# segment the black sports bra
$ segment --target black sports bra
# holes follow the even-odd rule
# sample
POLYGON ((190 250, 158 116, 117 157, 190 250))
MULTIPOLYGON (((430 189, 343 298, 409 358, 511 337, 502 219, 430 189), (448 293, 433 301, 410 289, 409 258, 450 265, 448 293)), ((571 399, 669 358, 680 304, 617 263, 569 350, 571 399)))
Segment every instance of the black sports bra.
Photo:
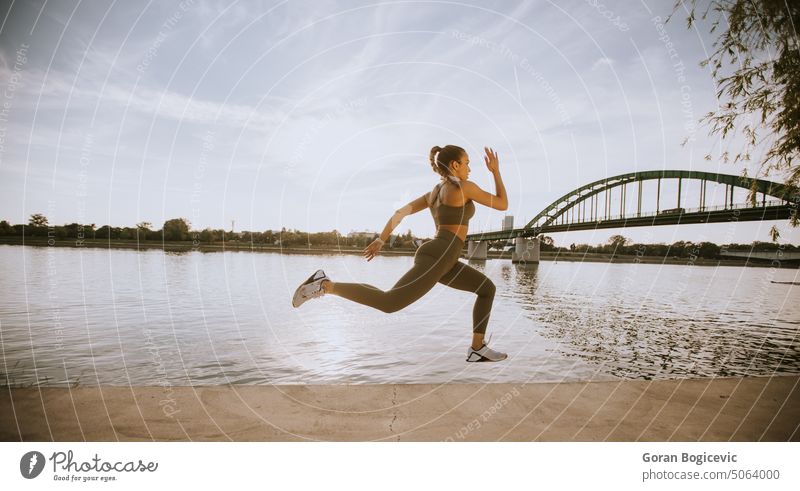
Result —
POLYGON ((440 184, 434 202, 430 207, 431 213, 434 219, 436 226, 441 225, 467 225, 470 218, 475 214, 475 207, 472 200, 468 200, 463 206, 452 206, 439 203, 439 195, 443 184, 440 184))

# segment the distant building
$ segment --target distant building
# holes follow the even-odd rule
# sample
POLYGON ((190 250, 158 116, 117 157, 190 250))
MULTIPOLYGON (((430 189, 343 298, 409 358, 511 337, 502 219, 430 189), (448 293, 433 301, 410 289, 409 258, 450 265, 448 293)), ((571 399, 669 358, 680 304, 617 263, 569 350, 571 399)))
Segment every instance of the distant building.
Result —
MULTIPOLYGON (((513 225, 514 219, 513 215, 505 215, 502 224, 502 230, 511 230, 515 227, 513 225)), ((505 242, 505 246, 511 245, 513 249, 515 242, 513 239, 510 239, 505 242)))
POLYGON ((360 232, 352 231, 348 234, 348 238, 365 238, 369 239, 374 237, 378 233, 376 232, 364 231, 360 232))

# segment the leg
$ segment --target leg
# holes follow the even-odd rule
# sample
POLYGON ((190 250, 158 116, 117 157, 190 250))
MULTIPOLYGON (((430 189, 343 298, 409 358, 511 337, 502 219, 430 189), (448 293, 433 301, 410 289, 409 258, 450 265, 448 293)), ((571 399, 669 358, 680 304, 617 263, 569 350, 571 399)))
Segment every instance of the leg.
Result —
POLYGON ((395 312, 404 308, 420 298, 433 288, 447 266, 441 257, 435 257, 424 254, 416 254, 414 261, 414 266, 400 278, 390 290, 384 291, 371 285, 359 283, 325 282, 323 286, 327 292, 377 309, 387 313, 395 312))
POLYGON ((481 272, 459 261, 446 273, 442 276, 439 282, 456 289, 473 292, 478 295, 473 308, 473 340, 472 347, 477 350, 482 346, 485 333, 490 315, 496 288, 493 282, 481 272))

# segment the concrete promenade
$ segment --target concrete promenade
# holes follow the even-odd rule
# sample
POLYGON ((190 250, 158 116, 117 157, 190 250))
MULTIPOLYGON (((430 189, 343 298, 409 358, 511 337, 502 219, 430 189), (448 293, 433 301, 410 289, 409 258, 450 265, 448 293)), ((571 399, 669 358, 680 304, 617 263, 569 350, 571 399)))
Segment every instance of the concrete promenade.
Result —
POLYGON ((800 376, 760 377, 674 380, 509 384, 444 384, 326 385, 165 387, 0 388, 0 439, 4 441, 137 441, 141 440, 246 441, 731 441, 800 441, 800 376))

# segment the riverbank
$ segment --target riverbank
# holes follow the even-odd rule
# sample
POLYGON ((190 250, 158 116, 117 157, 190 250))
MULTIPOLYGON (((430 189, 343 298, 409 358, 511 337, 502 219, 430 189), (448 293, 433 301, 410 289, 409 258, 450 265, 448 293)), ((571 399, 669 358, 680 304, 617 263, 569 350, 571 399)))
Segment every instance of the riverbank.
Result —
MULTIPOLYGON (((26 238, 24 244, 20 237, 0 237, 0 245, 23 245, 41 247, 101 248, 110 249, 161 250, 169 252, 223 252, 227 251, 244 252, 266 252, 288 254, 310 254, 331 255, 348 254, 361 256, 364 248, 317 246, 303 248, 230 242, 224 244, 202 244, 194 245, 190 242, 125 241, 119 240, 114 241, 85 239, 78 245, 74 239, 66 240, 49 240, 45 238, 26 238)), ((722 259, 686 258, 585 253, 559 252, 541 252, 540 261, 602 262, 712 266, 768 267, 775 267, 771 261, 730 258, 722 259)), ((414 256, 416 249, 381 249, 380 256, 414 256)), ((511 260, 511 253, 506 251, 488 251, 487 259, 511 260)), ((800 261, 781 260, 780 268, 800 269, 800 261)), ((466 246, 460 257, 466 258, 466 246)))
MULTIPOLYGON (((800 269, 800 261, 794 260, 781 260, 779 265, 775 264, 769 260, 760 260, 727 258, 723 259, 688 258, 626 255, 620 255, 585 253, 557 252, 559 253, 543 252, 539 255, 541 261, 599 262, 618 263, 663 264, 693 266, 710 266, 714 267, 723 266, 754 267, 777 267, 789 269, 800 269)), ((506 255, 509 260, 510 255, 506 255)), ((493 257, 489 258, 498 259, 493 257)))
POLYGON ((765 377, 560 383, 494 384, 444 384, 324 385, 168 387, 3 388, 0 393, 0 441, 136 441, 140 440, 275 441, 800 441, 800 376, 765 377))
MULTIPOLYGON (((204 243, 194 244, 189 241, 176 241, 172 242, 121 240, 84 239, 79 242, 74 239, 49 240, 43 237, 25 238, 24 245, 21 237, 0 237, 0 245, 22 245, 44 247, 95 248, 149 250, 154 249, 172 252, 222 252, 226 251, 257 252, 267 252, 291 254, 362 254, 363 247, 336 246, 289 247, 276 245, 252 244, 248 242, 241 242, 231 241, 224 243, 204 243)), ((382 250, 381 255, 407 255, 412 257, 415 253, 415 249, 410 248, 406 249, 396 249, 382 250)))

